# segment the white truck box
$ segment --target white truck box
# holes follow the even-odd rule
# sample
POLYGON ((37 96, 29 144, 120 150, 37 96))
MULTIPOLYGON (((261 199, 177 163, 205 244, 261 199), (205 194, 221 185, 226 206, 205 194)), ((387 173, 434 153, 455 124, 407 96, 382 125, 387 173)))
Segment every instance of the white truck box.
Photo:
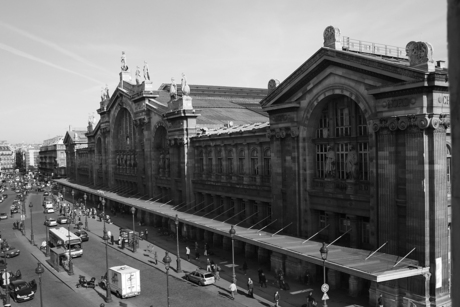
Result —
POLYGON ((111 291, 121 298, 130 297, 140 295, 141 290, 140 283, 140 270, 130 267, 126 265, 122 265, 109 268, 109 275, 108 282, 110 283, 111 291))

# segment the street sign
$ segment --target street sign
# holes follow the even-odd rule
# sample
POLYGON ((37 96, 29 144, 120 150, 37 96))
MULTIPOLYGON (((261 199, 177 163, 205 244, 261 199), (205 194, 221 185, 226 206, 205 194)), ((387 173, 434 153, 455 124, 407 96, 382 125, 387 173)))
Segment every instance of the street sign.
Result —
POLYGON ((322 292, 326 293, 326 291, 327 293, 329 289, 329 285, 326 283, 324 283, 321 287, 322 292))
POLYGON ((323 297, 322 295, 322 300, 324 301, 329 299, 328 295, 326 294, 328 293, 324 293, 323 297))

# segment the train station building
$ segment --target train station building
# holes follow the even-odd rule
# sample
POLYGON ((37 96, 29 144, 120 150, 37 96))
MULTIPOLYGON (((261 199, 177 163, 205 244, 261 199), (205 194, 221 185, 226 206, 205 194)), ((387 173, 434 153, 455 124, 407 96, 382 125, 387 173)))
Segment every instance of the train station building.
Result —
POLYGON ((404 48, 365 42, 341 36, 339 28, 327 27, 323 33, 324 45, 282 82, 271 78, 266 89, 222 86, 189 85, 184 74, 179 86, 173 80, 154 89, 145 66, 143 81, 138 68, 133 79, 123 54, 119 85, 111 95, 104 89, 98 109, 100 122, 89 121, 85 146, 75 144, 71 135, 65 137, 66 155, 73 158, 68 178, 55 180, 68 193, 73 190, 77 198, 84 193, 91 199, 105 198, 107 208, 114 206, 134 207, 136 219, 155 226, 175 229, 176 214, 181 235, 231 250, 230 227, 234 225, 235 252, 256 258, 272 270, 282 269, 288 278, 301 279, 307 270, 312 278, 322 281, 324 264, 327 271, 327 282, 331 289, 347 289, 351 296, 369 296, 369 306, 375 306, 379 295, 383 296, 386 306, 450 306, 449 210, 450 206, 450 144, 448 75, 443 63, 434 61, 430 43, 412 41, 404 48), (320 251, 323 241, 328 245, 328 258, 323 262, 320 251))

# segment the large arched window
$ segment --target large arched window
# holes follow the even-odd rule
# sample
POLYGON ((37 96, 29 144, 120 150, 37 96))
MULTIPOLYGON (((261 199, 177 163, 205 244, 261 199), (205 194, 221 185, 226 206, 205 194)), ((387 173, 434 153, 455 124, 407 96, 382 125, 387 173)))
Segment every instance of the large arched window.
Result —
POLYGON ((368 135, 366 119, 361 109, 351 98, 344 96, 337 95, 330 97, 323 107, 316 131, 316 137, 314 140, 316 147, 316 178, 326 178, 348 180, 369 180, 368 135))

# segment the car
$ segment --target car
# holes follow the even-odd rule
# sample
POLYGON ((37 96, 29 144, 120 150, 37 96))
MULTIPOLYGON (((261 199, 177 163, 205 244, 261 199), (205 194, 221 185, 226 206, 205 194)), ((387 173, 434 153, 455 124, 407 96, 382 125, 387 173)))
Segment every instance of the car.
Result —
MULTIPOLYGON (((20 255, 20 250, 16 248, 13 246, 9 246, 5 248, 6 250, 6 258, 12 258, 20 255)), ((5 257, 5 252, 4 250, 0 250, 0 257, 3 258, 5 257)))
POLYGON ((201 286, 213 284, 215 283, 215 278, 213 274, 212 273, 205 270, 198 270, 197 268, 197 270, 190 272, 185 275, 185 279, 189 281, 194 282, 200 285, 201 286))
POLYGON ((8 196, 8 194, 3 194, 4 195, 2 195, 4 199, 5 197, 5 200, 8 196))
POLYGON ((80 237, 82 241, 82 242, 90 240, 89 239, 89 237, 87 232, 82 230, 78 230, 74 232, 75 234, 76 235, 80 237))
POLYGON ((44 223, 45 225, 49 227, 56 226, 57 226, 57 223, 55 219, 53 218, 47 218, 44 223))
POLYGON ((20 193, 22 192, 18 189, 14 192, 19 193, 20 193))
POLYGON ((1 213, 0 214, 0 220, 8 219, 8 217, 7 213, 3 213, 5 212, 1 213))
POLYGON ((54 208, 45 208, 44 211, 45 214, 52 213, 56 212, 55 211, 54 208))
POLYGON ((27 301, 32 300, 37 289, 37 284, 35 280, 30 281, 32 282, 27 282, 21 279, 12 280, 8 287, 9 293, 12 298, 15 302, 23 302, 27 301))
POLYGON ((45 196, 49 196, 49 192, 45 191, 43 195, 45 196))
POLYGON ((69 221, 67 217, 65 216, 59 216, 57 219, 57 223, 62 224, 67 224, 69 221))

